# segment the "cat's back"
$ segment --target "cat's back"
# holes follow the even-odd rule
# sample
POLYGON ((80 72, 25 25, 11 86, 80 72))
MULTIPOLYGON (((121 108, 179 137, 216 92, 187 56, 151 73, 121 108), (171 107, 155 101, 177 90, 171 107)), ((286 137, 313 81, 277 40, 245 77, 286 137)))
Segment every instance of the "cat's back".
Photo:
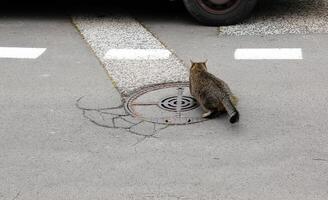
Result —
POLYGON ((193 73, 190 74, 190 80, 193 90, 197 91, 204 87, 207 83, 208 82, 206 72, 204 71, 201 72, 193 73))
POLYGON ((199 95, 204 98, 206 97, 209 98, 211 97, 212 98, 216 96, 216 93, 220 92, 220 87, 218 84, 216 79, 212 79, 214 78, 209 73, 204 71, 204 72, 197 74, 193 80, 194 81, 193 86, 195 92, 199 95))

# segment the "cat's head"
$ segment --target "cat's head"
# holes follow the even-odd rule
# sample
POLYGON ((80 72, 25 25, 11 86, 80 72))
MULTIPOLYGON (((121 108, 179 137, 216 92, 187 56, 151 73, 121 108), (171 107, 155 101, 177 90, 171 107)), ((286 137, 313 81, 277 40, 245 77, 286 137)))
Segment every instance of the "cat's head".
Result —
POLYGON ((207 65, 206 67, 207 60, 204 62, 193 62, 191 59, 191 66, 190 71, 193 72, 207 71, 207 65))

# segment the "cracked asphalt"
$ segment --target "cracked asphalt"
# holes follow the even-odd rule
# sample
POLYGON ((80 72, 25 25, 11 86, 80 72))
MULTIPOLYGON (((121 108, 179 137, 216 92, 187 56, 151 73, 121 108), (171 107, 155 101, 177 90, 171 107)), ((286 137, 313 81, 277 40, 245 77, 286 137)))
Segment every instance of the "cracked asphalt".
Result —
POLYGON ((195 23, 179 3, 161 2, 154 7, 147 3, 123 5, 119 3, 111 6, 98 0, 95 4, 73 3, 65 7, 59 3, 51 7, 17 6, 13 5, 0 8, 0 47, 14 47, 22 50, 11 58, 0 58, 0 200, 21 199, 47 199, 51 200, 68 199, 88 200, 93 199, 122 199, 135 200, 154 199, 183 200, 192 199, 281 200, 326 200, 328 196, 328 140, 326 120, 328 116, 327 68, 328 40, 324 8, 326 0, 298 0, 299 4, 287 1, 267 1, 259 6, 251 19, 233 27, 205 27, 195 23), (208 60, 208 68, 214 74, 225 80, 240 99, 239 110, 241 114, 241 122, 232 126, 224 115, 199 123, 177 126, 156 124, 128 114, 124 107, 125 100, 134 90, 151 84, 187 80, 190 60, 208 60), (234 60, 234 51, 240 48, 302 48, 303 60, 234 60), (156 50, 167 50, 172 52, 166 60, 110 60, 103 56, 109 51, 121 48, 146 50, 152 53, 156 50), (31 49, 45 51, 27 60, 25 54, 31 53, 31 49), (273 11, 280 8, 285 8, 280 12, 273 11), (268 9, 269 5, 276 9, 268 9))

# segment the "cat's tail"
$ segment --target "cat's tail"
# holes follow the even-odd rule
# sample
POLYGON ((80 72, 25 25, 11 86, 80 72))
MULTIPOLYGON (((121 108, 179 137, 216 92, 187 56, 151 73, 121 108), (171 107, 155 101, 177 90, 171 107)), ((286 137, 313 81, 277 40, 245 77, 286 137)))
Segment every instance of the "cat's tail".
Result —
POLYGON ((238 122, 239 120, 239 113, 238 111, 230 99, 231 98, 226 97, 222 100, 222 104, 227 112, 229 116, 229 120, 231 124, 238 122))

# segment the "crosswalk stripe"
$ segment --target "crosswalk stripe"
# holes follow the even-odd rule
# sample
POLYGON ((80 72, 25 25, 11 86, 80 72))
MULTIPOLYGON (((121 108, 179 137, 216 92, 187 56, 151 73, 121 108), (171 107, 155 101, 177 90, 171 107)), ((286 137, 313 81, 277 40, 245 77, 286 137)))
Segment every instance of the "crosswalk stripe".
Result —
POLYGON ((104 57, 106 59, 120 60, 124 59, 129 60, 154 60, 167 59, 170 57, 171 53, 169 50, 165 49, 111 49, 109 50, 108 50, 104 57))
POLYGON ((240 49, 236 49, 234 55, 235 59, 238 60, 301 60, 303 59, 303 55, 302 50, 301 48, 244 48, 240 49))
POLYGON ((34 48, 16 47, 0 47, 0 58, 5 58, 24 59, 35 59, 42 55, 46 50, 46 48, 34 48))

